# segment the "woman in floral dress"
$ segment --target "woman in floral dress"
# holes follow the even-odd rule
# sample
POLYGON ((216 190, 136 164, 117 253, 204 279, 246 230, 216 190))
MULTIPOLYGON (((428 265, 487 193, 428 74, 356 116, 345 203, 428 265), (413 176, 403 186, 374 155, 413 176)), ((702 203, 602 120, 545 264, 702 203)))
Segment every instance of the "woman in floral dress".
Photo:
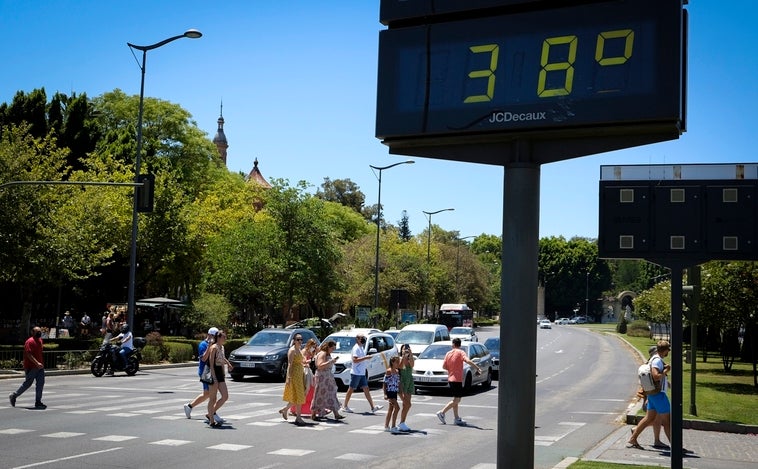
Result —
POLYGON ((334 376, 332 372, 332 368, 337 359, 331 357, 331 353, 336 347, 336 342, 332 340, 328 340, 321 345, 319 353, 316 356, 316 371, 314 379, 315 392, 311 405, 311 416, 314 420, 325 415, 327 411, 332 410, 335 419, 344 419, 343 415, 339 414, 340 403, 337 397, 337 385, 334 376))

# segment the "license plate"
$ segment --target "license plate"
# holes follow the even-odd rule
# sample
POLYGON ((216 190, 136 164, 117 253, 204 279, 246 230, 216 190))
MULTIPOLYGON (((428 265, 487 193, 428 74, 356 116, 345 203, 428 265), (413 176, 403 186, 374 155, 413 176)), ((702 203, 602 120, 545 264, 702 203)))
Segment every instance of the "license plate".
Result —
POLYGON ((256 367, 256 363, 254 362, 241 362, 240 365, 241 367, 246 368, 254 368, 256 367))
POLYGON ((432 377, 422 376, 421 377, 417 377, 416 380, 420 382, 430 382, 434 379, 432 377))

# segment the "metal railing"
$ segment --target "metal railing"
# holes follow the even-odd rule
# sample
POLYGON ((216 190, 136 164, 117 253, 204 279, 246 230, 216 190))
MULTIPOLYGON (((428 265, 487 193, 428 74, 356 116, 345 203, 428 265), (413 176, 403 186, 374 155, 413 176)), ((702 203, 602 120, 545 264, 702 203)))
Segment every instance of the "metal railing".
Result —
MULTIPOLYGON (((80 369, 89 367, 92 360, 97 353, 97 350, 69 350, 65 351, 43 351, 43 359, 45 368, 51 370, 59 369, 66 370, 80 369)), ((5 370, 23 370, 23 350, 0 350, 0 369, 5 370)))

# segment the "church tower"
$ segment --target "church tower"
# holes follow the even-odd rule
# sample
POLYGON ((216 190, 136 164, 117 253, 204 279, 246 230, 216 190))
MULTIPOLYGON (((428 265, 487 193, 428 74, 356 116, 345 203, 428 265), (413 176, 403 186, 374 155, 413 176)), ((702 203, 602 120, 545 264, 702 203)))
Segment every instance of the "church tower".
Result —
POLYGON ((216 134, 213 139, 213 142, 216 146, 221 159, 225 167, 227 163, 227 153, 228 145, 226 137, 223 128, 224 123, 223 112, 223 103, 221 103, 221 107, 220 116, 218 119, 218 129, 216 134))

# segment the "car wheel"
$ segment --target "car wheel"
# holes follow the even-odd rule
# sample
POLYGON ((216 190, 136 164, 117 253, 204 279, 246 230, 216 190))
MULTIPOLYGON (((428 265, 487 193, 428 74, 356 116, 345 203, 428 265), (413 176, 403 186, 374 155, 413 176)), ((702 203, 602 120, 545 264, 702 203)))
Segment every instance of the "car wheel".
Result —
POLYGON ((487 377, 485 381, 481 383, 482 387, 486 389, 486 388, 490 388, 492 383, 492 376, 493 372, 489 367, 486 372, 487 373, 487 377))
POLYGON ((279 372, 279 377, 282 382, 286 381, 288 365, 289 364, 285 361, 281 364, 279 372))
POLYGON ((470 373, 467 373, 464 383, 464 384, 463 388, 466 393, 470 392, 472 387, 472 377, 470 373))
POLYGON ((242 380, 244 376, 244 375, 236 373, 230 373, 230 375, 233 381, 237 382, 242 380))

